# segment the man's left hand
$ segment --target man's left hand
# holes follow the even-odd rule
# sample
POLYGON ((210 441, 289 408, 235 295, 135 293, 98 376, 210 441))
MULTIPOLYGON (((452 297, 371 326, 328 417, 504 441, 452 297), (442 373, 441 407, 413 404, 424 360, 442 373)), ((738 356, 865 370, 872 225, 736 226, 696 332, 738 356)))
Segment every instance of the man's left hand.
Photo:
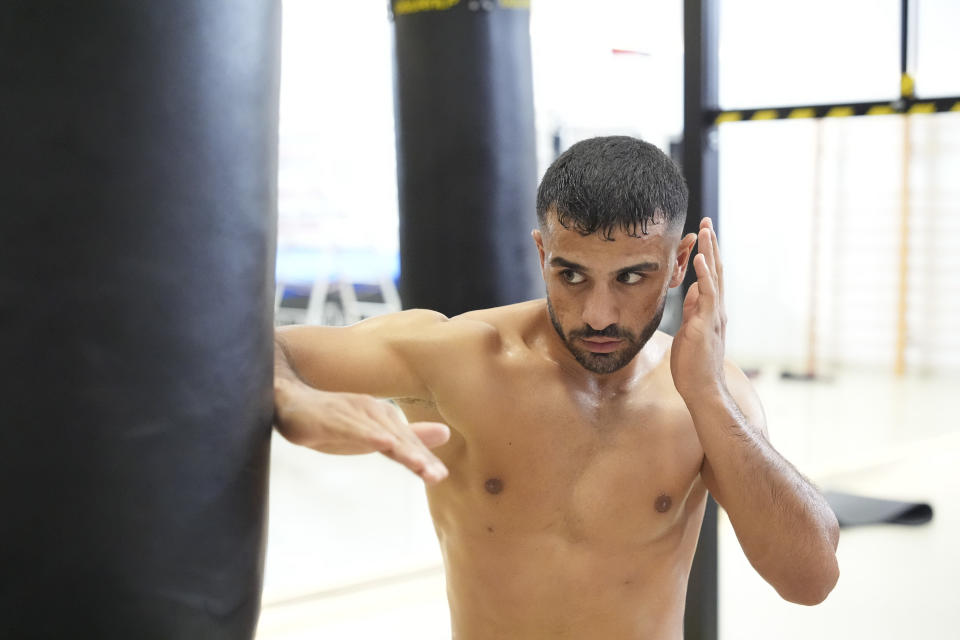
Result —
POLYGON ((690 287, 684 301, 682 323, 674 338, 671 356, 671 369, 675 385, 683 398, 688 401, 699 394, 723 392, 725 388, 724 368, 725 335, 726 315, 723 300, 723 269, 720 259, 717 237, 709 218, 702 218, 698 235, 698 252, 692 261, 698 280, 690 287))

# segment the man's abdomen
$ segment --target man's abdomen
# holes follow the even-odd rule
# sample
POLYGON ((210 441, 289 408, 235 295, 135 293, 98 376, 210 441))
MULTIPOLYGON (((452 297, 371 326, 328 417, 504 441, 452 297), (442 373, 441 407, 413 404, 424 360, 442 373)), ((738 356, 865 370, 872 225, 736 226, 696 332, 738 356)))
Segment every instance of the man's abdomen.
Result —
POLYGON ((681 636, 684 599, 689 568, 699 524, 687 522, 658 539, 612 550, 599 539, 573 542, 558 532, 527 532, 522 535, 494 531, 464 532, 459 525, 437 528, 446 564, 447 587, 454 637, 458 640, 505 638, 586 638, 661 639, 681 636))

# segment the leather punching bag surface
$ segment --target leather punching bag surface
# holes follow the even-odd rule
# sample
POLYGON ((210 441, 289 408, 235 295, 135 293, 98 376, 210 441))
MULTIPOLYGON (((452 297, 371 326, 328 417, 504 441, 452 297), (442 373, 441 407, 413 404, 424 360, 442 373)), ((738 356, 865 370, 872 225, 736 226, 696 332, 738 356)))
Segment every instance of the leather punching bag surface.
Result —
POLYGON ((400 292, 404 306, 435 309, 448 315, 530 299, 542 291, 531 230, 536 225, 535 200, 537 176, 533 106, 528 2, 392 0, 395 29, 395 92, 400 220, 401 275, 400 292))
POLYGON ((0 7, 0 518, 0 638, 236 639, 252 637, 258 614, 262 578, 272 379, 272 297, 275 229, 277 108, 279 75, 279 1, 267 0, 166 0, 162 2, 13 0, 0 7))

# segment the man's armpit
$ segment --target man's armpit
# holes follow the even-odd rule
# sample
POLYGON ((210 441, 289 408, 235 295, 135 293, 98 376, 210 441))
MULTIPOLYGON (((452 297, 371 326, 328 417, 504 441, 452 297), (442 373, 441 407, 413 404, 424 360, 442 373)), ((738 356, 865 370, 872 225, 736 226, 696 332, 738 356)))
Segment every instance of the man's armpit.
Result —
POLYGON ((411 397, 407 397, 405 398, 392 398, 393 402, 399 405, 405 405, 413 407, 431 409, 436 409, 436 404, 434 401, 411 397))

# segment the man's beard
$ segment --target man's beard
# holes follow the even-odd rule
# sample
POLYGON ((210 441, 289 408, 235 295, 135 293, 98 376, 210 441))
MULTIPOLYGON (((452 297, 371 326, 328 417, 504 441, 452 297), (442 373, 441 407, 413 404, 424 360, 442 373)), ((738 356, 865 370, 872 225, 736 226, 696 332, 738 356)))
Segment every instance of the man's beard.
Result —
POLYGON ((567 348, 581 366, 594 373, 605 374, 615 372, 628 364, 655 333, 661 322, 666 302, 666 295, 662 300, 657 311, 649 323, 644 327, 639 336, 614 324, 597 331, 588 326, 572 331, 566 336, 557 318, 548 294, 547 299, 547 308, 552 325, 567 348), (577 346, 575 341, 579 338, 590 338, 593 337, 615 338, 625 341, 625 346, 616 351, 608 353, 595 353, 577 346))

